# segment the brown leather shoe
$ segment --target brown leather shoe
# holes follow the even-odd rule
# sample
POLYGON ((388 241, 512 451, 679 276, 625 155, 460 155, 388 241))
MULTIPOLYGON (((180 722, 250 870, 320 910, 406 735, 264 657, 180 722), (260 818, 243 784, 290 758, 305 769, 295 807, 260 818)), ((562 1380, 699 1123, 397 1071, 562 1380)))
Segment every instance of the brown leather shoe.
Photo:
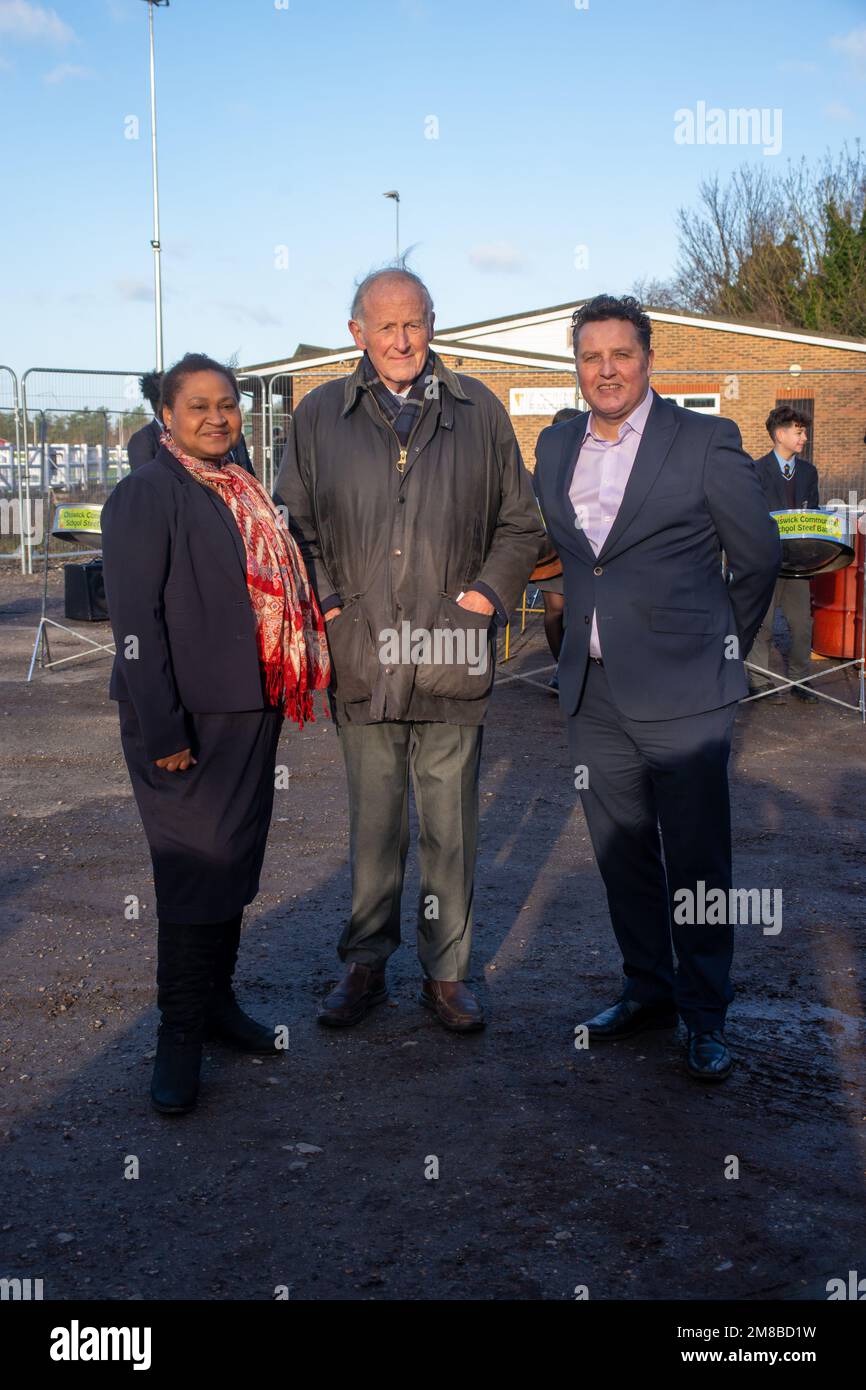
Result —
POLYGON ((317 1014, 318 1023, 333 1027, 347 1027, 358 1023, 372 1007, 384 1001, 388 996, 384 969, 376 970, 359 962, 352 962, 344 973, 343 977, 322 1003, 317 1014))
POLYGON ((477 1031, 485 1026, 485 1019, 482 1007, 463 981, 435 981, 424 977, 418 997, 420 1003, 434 1012, 441 1023, 450 1030, 461 1032, 477 1031))

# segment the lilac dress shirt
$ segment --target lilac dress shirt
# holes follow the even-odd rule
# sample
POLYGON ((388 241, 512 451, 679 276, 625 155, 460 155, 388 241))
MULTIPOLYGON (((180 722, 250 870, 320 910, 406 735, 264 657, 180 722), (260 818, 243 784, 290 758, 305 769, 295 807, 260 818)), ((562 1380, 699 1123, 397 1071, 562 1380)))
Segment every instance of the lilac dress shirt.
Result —
MULTIPOLYGON (((615 520, 625 492, 652 403, 653 393, 650 387, 644 399, 621 425, 616 440, 604 440, 594 430, 594 417, 590 414, 569 490, 569 496, 576 514, 576 525, 583 529, 596 555, 600 552, 615 520)), ((592 619, 590 656, 598 659, 602 656, 595 610, 592 619)))

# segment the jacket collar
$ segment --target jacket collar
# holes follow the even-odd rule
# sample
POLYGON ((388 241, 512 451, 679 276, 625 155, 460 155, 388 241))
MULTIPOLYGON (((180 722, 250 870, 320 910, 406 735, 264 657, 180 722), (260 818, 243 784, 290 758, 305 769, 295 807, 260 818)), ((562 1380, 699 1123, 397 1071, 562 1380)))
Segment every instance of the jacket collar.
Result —
MULTIPOLYGON (((430 351, 429 355, 434 375, 445 389, 456 399, 468 402, 469 398, 462 388, 458 375, 445 366, 436 353, 430 351)), ((345 379, 343 416, 348 415, 354 408, 360 396, 368 386, 364 374, 364 360, 362 356, 351 375, 345 379)))
MULTIPOLYGON (((639 511, 671 447, 678 425, 675 407, 652 388, 652 401, 619 509, 607 537, 597 555, 591 546, 582 527, 568 528, 567 534, 572 548, 594 565, 606 558, 615 550, 623 534, 639 511)), ((561 426, 563 432, 557 491, 567 517, 576 519, 570 496, 571 485, 590 418, 590 412, 583 412, 561 426)))

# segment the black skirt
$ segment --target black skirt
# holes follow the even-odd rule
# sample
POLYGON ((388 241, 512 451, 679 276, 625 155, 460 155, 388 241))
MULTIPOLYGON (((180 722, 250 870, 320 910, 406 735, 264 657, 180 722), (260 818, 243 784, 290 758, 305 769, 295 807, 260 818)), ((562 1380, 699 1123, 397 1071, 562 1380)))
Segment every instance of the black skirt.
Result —
POLYGON ((283 714, 275 709, 242 712, 189 714, 190 746, 197 763, 186 771, 168 772, 147 757, 133 704, 119 701, 122 747, 152 857, 158 918, 164 922, 204 924, 222 922, 237 914, 256 897, 273 807, 276 754, 283 714))

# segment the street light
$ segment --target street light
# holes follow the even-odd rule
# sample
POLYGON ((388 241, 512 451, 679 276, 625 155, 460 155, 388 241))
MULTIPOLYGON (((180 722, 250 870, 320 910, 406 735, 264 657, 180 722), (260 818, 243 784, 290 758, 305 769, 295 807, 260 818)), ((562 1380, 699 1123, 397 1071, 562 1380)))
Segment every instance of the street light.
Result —
POLYGON ((398 262, 400 258, 399 212, 400 196, 398 191, 393 190, 383 193, 384 197, 394 200, 395 204, 396 224, 396 254, 395 258, 398 262))
POLYGON ((163 345, 162 301, 159 214, 155 80, 153 11, 155 6, 164 5, 168 7, 170 0, 144 0, 148 4, 149 26, 149 62, 150 84, 153 205, 153 235, 151 241, 154 257, 155 334, 156 338, 156 370, 162 372, 164 364, 163 345))

